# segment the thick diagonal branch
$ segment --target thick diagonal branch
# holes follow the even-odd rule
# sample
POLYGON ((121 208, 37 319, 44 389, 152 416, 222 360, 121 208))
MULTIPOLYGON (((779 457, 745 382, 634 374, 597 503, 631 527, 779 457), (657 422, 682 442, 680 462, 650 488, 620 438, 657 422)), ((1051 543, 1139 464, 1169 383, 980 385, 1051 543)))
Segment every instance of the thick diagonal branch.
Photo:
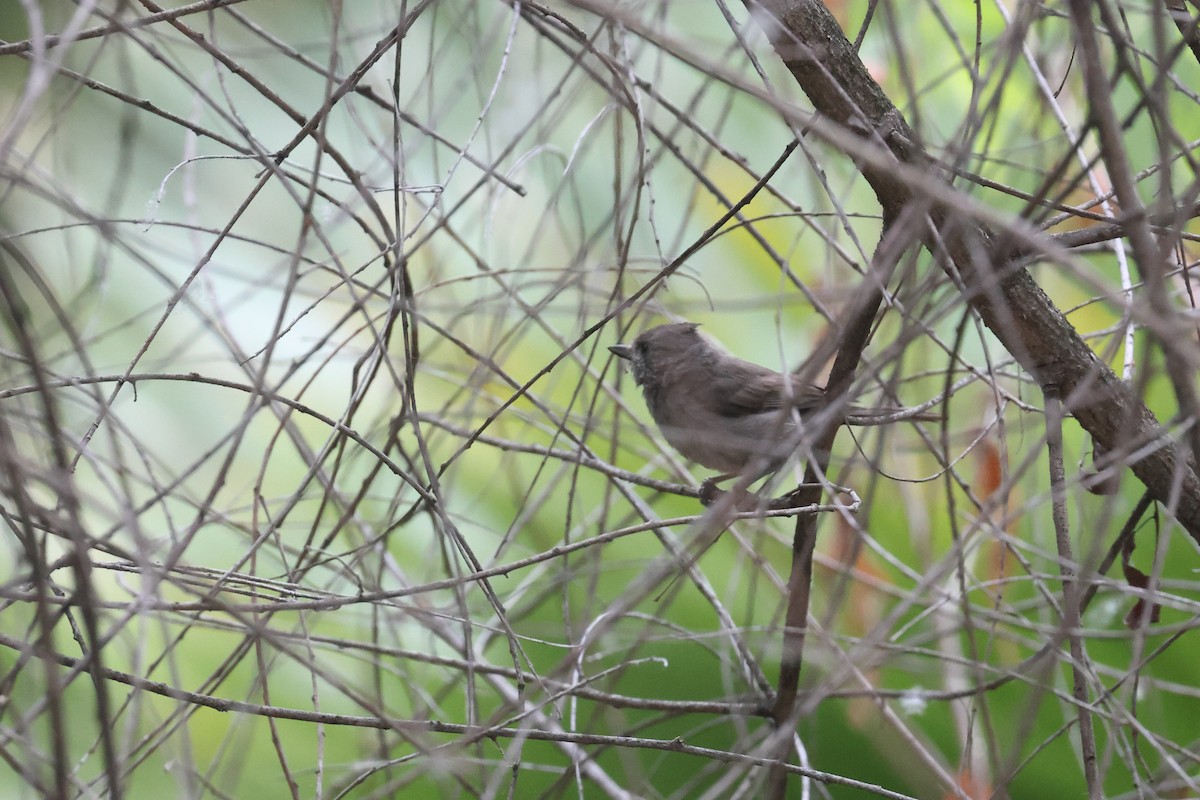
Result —
MULTIPOLYGON (((1054 387, 1076 419, 1107 452, 1127 455, 1125 461, 1154 497, 1200 542, 1200 480, 1192 463, 1180 455, 1171 438, 1129 386, 1100 361, 1025 269, 1015 263, 1015 249, 999 243, 986 228, 904 178, 905 170, 889 169, 880 159, 860 160, 859 166, 881 204, 885 221, 897 218, 905 207, 926 206, 929 225, 918 235, 939 258, 979 317, 1042 388, 1054 387)), ((876 145, 902 164, 934 173, 935 169, 903 117, 868 73, 828 10, 817 0, 748 0, 752 10, 764 24, 776 50, 819 113, 860 139, 876 145)))

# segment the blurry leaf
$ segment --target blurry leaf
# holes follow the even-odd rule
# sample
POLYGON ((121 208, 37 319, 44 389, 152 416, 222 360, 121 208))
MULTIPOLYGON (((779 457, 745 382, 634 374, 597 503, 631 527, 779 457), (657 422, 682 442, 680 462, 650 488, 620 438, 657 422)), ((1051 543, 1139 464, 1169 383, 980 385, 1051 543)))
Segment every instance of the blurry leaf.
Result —
POLYGON ((1002 485, 1004 471, 1000 451, 994 440, 988 437, 979 442, 975 450, 975 459, 977 467, 972 484, 972 490, 981 501, 991 500, 1002 485))
MULTIPOLYGON (((1125 579, 1131 587, 1144 591, 1149 588, 1149 577, 1131 564, 1131 558, 1136 545, 1135 537, 1130 536, 1126 541, 1122 554, 1122 567, 1125 579)), ((1135 629, 1140 625, 1145 617, 1147 599, 1143 597, 1138 599, 1124 618, 1124 623, 1128 628, 1135 629)), ((1157 603, 1152 603, 1149 611, 1148 622, 1153 624, 1159 621, 1161 606, 1157 603)))
POLYGON ((888 607, 887 597, 872 583, 888 584, 891 580, 876 564, 867 550, 859 545, 858 534, 844 517, 838 516, 832 541, 831 556, 844 566, 846 573, 850 578, 844 617, 849 624, 848 631, 858 635, 864 634, 876 626, 888 607))
MULTIPOLYGON (((957 784, 963 795, 974 800, 981 800, 992 797, 994 793, 990 781, 986 776, 977 776, 968 768, 964 768, 957 774, 957 784)), ((946 798, 959 798, 962 796, 947 792, 942 795, 946 798)))

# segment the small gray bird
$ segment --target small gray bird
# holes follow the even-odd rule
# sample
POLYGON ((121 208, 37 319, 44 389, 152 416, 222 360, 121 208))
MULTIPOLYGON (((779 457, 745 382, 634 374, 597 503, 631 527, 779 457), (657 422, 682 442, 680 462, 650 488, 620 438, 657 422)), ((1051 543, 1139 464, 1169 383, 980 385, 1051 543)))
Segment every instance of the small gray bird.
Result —
MULTIPOLYGON (((785 374, 736 358, 702 336, 693 322, 660 325, 637 336, 632 345, 620 344, 609 346, 610 351, 631 363, 633 376, 642 391, 652 416, 667 442, 686 458, 723 474, 704 483, 709 493, 718 481, 750 473, 756 480, 781 468, 801 442, 800 422, 826 406, 826 395, 823 387, 802 383, 796 375, 785 374)), ((895 408, 866 409, 851 405, 842 415, 842 422, 861 425, 884 424, 904 419, 939 420, 938 415, 895 408)))

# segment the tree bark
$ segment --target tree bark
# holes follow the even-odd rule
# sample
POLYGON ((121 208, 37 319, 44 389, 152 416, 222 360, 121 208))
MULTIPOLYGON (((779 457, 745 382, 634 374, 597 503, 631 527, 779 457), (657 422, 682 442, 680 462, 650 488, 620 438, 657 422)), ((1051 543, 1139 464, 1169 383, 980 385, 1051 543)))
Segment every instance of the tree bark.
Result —
MULTIPOLYGON (((1190 460, 1181 456, 1174 442, 1130 386, 1103 364, 1019 262, 1017 249, 943 201, 930 196, 905 178, 903 170, 889 169, 877 159, 857 162, 882 207, 885 226, 914 204, 927 207, 929 225, 914 233, 940 260, 984 323, 1042 388, 1056 390, 1079 423, 1107 453, 1111 464, 1126 463, 1154 497, 1200 543, 1200 478, 1190 460)), ((819 0, 749 0, 748 5, 763 21, 775 49, 819 114, 841 125, 847 132, 888 152, 895 161, 933 174, 937 170, 903 117, 868 73, 838 24, 819 0)))

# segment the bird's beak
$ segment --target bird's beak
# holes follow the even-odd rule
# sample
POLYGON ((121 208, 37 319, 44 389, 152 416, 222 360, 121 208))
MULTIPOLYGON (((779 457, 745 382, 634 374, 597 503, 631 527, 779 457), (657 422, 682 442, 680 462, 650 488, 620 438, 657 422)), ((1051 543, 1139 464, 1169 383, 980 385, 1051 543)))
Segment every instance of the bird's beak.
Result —
POLYGON ((624 344, 618 344, 609 346, 610 351, 621 359, 630 360, 632 357, 632 350, 631 346, 624 344))

